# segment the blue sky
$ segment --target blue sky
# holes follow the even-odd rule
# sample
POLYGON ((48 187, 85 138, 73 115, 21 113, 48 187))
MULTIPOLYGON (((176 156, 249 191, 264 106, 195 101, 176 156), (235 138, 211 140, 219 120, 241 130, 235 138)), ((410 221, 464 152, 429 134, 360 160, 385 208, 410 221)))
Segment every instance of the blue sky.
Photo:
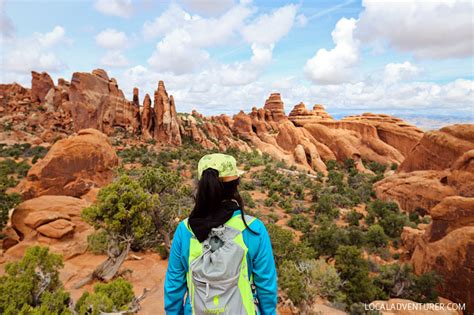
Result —
POLYGON ((141 0, 48 1, 0 0, 1 20, 0 83, 16 82, 30 86, 30 70, 47 71, 55 79, 62 77, 70 81, 73 72, 104 68, 117 82, 129 98, 134 86, 140 87, 141 99, 156 88, 158 80, 164 80, 168 91, 175 96, 178 111, 188 112, 195 109, 205 114, 235 113, 242 109, 248 111, 253 106, 261 107, 270 93, 281 92, 287 113, 302 100, 309 108, 316 104, 324 104, 330 113, 347 114, 369 111, 397 114, 428 114, 457 116, 474 120, 474 44, 473 1, 440 0, 386 1, 365 0, 307 1, 275 1, 189 0, 163 1, 141 0))

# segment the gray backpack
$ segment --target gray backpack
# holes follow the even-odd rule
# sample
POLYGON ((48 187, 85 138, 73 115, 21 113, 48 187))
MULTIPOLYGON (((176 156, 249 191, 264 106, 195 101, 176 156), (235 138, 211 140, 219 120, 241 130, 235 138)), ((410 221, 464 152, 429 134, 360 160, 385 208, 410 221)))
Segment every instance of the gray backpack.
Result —
MULTIPOLYGON (((256 311, 251 283, 248 273, 247 259, 246 258, 248 249, 243 240, 242 233, 246 228, 241 216, 237 215, 220 227, 212 229, 207 239, 201 244, 193 234, 190 242, 189 265, 187 276, 188 292, 190 298, 193 314, 199 315, 204 314, 255 315, 256 311)), ((245 220, 249 225, 255 218, 246 215, 245 220)), ((185 225, 187 226, 187 219, 185 225)))

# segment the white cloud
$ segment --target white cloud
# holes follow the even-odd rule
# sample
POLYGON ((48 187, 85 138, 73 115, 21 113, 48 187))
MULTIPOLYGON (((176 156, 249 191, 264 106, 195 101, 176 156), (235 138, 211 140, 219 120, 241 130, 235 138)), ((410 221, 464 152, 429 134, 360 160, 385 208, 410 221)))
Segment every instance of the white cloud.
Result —
POLYGON ((132 0, 97 0, 94 5, 95 9, 104 14, 109 15, 123 17, 130 17, 133 11, 132 0))
POLYGON ((204 50, 194 45, 190 34, 182 29, 178 29, 167 35, 161 42, 157 43, 156 48, 152 55, 148 60, 148 62, 156 71, 168 71, 177 74, 182 74, 192 72, 198 67, 203 65, 204 62, 209 58, 209 54, 204 50))
POLYGON ((384 81, 388 84, 390 84, 411 78, 419 74, 421 70, 416 66, 407 61, 403 63, 390 63, 385 66, 384 75, 384 81))
POLYGON ((316 83, 323 84, 338 84, 344 82, 350 81, 352 72, 352 68, 357 62, 359 58, 358 41, 354 39, 353 32, 356 27, 356 19, 341 18, 337 23, 331 34, 336 47, 329 51, 323 48, 318 50, 315 56, 308 60, 304 68, 305 73, 310 80, 316 83))
POLYGON ((15 27, 12 20, 11 19, 6 13, 5 6, 5 0, 0 0, 0 33, 1 37, 6 38, 12 38, 14 34, 15 30, 15 27))
POLYGON ((177 28, 183 27, 187 21, 192 21, 192 16, 177 5, 171 4, 161 15, 155 18, 152 22, 146 21, 143 26, 143 34, 146 39, 151 39, 160 36, 162 36, 171 31, 177 28))
POLYGON ((120 51, 110 50, 112 51, 109 51, 102 57, 100 62, 103 66, 110 67, 125 67, 129 65, 127 58, 123 55, 124 54, 120 51))
POLYGON ((198 0, 200 1, 192 0, 182 0, 183 5, 190 11, 199 14, 206 16, 217 15, 221 14, 231 8, 234 4, 234 0, 198 0))
POLYGON ((216 74, 220 79, 221 84, 225 86, 240 85, 245 85, 257 80, 267 65, 271 63, 273 46, 269 47, 261 46, 254 43, 251 48, 252 50, 252 56, 249 61, 239 62, 228 65, 223 65, 218 69, 216 74))
POLYGON ((114 29, 110 28, 109 28, 102 31, 95 36, 96 43, 100 46, 107 49, 120 49, 124 48, 127 44, 128 39, 125 33, 124 32, 120 32, 114 29))
POLYGON ((64 28, 60 26, 55 26, 51 32, 43 33, 34 33, 32 37, 26 38, 14 38, 1 44, 5 46, 4 51, 4 61, 2 64, 2 71, 7 72, 11 71, 21 74, 28 74, 31 70, 57 72, 66 69, 65 63, 56 55, 55 50, 60 44, 69 44, 73 41, 66 37, 66 32, 64 28))
POLYGON ((277 9, 270 14, 264 14, 260 16, 251 24, 245 26, 242 31, 242 35, 247 42, 263 45, 271 45, 279 41, 283 37, 288 34, 292 27, 294 22, 297 9, 296 5, 291 4, 277 9))
POLYGON ((35 37, 36 36, 38 41, 42 46, 47 47, 51 47, 60 43, 65 43, 63 42, 70 43, 68 42, 72 41, 65 36, 66 33, 64 28, 60 26, 55 26, 53 30, 50 32, 43 34, 39 33, 35 33, 35 37))
POLYGON ((160 71, 167 71, 177 74, 182 74, 194 72, 201 67, 209 60, 210 54, 204 49, 214 46, 224 44, 233 37, 244 21, 251 13, 251 9, 241 6, 236 6, 218 18, 204 18, 197 16, 192 17, 188 14, 177 7, 173 8, 171 7, 152 23, 158 25, 158 31, 154 33, 150 32, 152 24, 144 23, 144 36, 158 35, 166 31, 165 36, 157 43, 156 48, 148 60, 149 65, 155 70, 160 71), (167 21, 171 21, 168 15, 181 17, 175 21, 175 28, 171 28, 167 21))
POLYGON ((355 35, 366 43, 372 43, 376 48, 386 44, 404 52, 412 52, 417 58, 451 58, 472 56, 474 52, 474 20, 471 15, 474 10, 474 2, 462 0, 442 0, 426 1, 422 0, 404 1, 388 1, 364 0, 362 4, 365 10, 360 14, 355 35))

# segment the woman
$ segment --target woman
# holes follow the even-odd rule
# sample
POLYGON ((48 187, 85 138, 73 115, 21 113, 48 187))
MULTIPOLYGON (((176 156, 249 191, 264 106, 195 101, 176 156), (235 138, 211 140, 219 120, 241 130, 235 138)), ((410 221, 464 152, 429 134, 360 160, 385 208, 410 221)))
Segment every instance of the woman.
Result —
POLYGON ((201 158, 198 164, 198 176, 199 180, 195 206, 188 219, 180 222, 174 235, 165 282, 165 308, 166 314, 257 314, 276 314, 277 294, 277 277, 270 239, 264 224, 259 220, 244 214, 244 205, 237 189, 240 179, 235 159, 231 156, 217 153, 207 155, 201 158))

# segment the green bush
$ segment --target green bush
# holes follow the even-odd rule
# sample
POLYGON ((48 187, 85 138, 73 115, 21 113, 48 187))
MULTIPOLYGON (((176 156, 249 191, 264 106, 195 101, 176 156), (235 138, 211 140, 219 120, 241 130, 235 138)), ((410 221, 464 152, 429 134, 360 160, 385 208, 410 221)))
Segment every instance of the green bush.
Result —
POLYGON ((325 162, 326 164, 327 170, 329 171, 338 169, 338 164, 336 160, 329 160, 325 162))
MULTIPOLYGON (((9 210, 15 207, 19 203, 21 199, 20 195, 15 193, 9 194, 5 193, 7 189, 13 185, 10 179, 4 175, 0 175, 0 230, 1 232, 8 221, 9 210)), ((1 234, 0 237, 1 239, 1 234)))
POLYGON ((243 200, 245 206, 251 208, 255 208, 255 203, 252 197, 249 192, 245 191, 241 193, 241 196, 243 200))
POLYGON ((319 198, 318 202, 313 205, 312 208, 315 212, 316 217, 321 216, 326 216, 330 218, 334 218, 338 217, 339 213, 339 210, 335 207, 334 202, 332 195, 328 194, 324 194, 319 198))
POLYGON ((297 214, 293 216, 292 216, 290 220, 287 223, 288 226, 300 231, 305 232, 306 232, 311 228, 311 224, 306 216, 305 216, 301 214, 297 214))
POLYGON ((388 238, 384 231, 384 230, 380 225, 376 224, 370 226, 367 232, 366 238, 367 242, 367 244, 373 248, 385 247, 388 243, 388 238))
POLYGON ((305 233, 303 239, 307 241, 312 247, 316 252, 320 256, 334 256, 339 246, 342 245, 347 244, 349 240, 348 239, 344 229, 337 227, 337 225, 332 222, 328 221, 322 221, 318 228, 314 228, 305 233))
POLYGON ((304 260, 296 262, 285 259, 279 269, 279 285, 288 297, 294 304, 299 306, 303 304, 309 305, 319 296, 325 298, 330 301, 340 301, 346 298, 341 292, 342 282, 335 268, 327 263, 323 259, 317 260, 312 259, 310 260, 304 260))
POLYGON ((27 249, 22 259, 18 262, 5 264, 5 275, 0 277, 0 314, 18 314, 19 312, 25 314, 71 314, 68 309, 69 301, 69 294, 65 292, 59 279, 59 274, 58 270, 63 267, 62 257, 56 254, 50 253, 47 247, 34 246, 27 249))
POLYGON ((354 210, 352 210, 346 215, 345 219, 347 223, 349 223, 350 226, 359 226, 359 220, 361 220, 364 216, 360 213, 354 210))
POLYGON ((89 250, 94 254, 98 255, 101 254, 105 254, 107 253, 108 243, 108 237, 107 232, 103 230, 99 230, 87 236, 88 250, 89 250))
POLYGON ((133 288, 131 284, 123 279, 119 278, 107 284, 98 283, 94 287, 93 293, 85 292, 83 294, 79 299, 74 309, 81 315, 98 315, 104 312, 116 312, 128 310, 134 298, 133 288))
POLYGON ((343 290, 346 296, 346 303, 349 305, 360 302, 369 303, 375 299, 378 295, 379 291, 369 276, 369 270, 368 263, 362 256, 360 250, 353 246, 347 246, 343 245, 339 247, 335 256, 335 267, 344 283, 343 290))
POLYGON ((276 264, 279 265, 285 260, 289 260, 296 261, 304 259, 311 258, 315 257, 315 253, 313 249, 308 246, 305 242, 296 242, 295 237, 292 231, 282 228, 274 224, 269 223, 271 224, 267 224, 267 228, 272 244, 273 252, 276 264))
POLYGON ((380 266, 380 272, 374 279, 374 283, 384 294, 383 298, 386 299, 390 297, 407 299, 422 303, 433 303, 437 302, 438 294, 436 287, 441 283, 441 277, 433 272, 425 273, 419 276, 414 274, 411 265, 405 264, 403 265, 395 264, 380 266))
POLYGON ((283 260, 278 270, 279 277, 278 278, 279 286, 285 293, 288 297, 295 305, 299 305, 308 298, 307 286, 305 284, 305 279, 303 273, 298 269, 297 265, 294 261, 288 260, 283 260))

